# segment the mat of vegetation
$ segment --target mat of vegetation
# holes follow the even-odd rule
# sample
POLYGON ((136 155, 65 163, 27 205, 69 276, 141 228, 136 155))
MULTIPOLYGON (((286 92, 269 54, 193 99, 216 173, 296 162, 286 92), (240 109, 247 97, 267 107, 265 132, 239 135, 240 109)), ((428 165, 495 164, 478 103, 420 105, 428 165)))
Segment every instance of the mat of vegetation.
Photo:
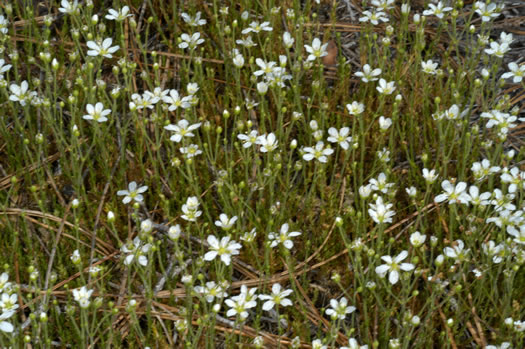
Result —
POLYGON ((172 0, 85 0, 37 1, 19 0, 0 2, 0 306, 0 347, 31 348, 158 348, 177 347, 200 348, 523 348, 525 344, 525 184, 523 133, 525 86, 523 3, 508 1, 282 0, 194 1, 172 0))

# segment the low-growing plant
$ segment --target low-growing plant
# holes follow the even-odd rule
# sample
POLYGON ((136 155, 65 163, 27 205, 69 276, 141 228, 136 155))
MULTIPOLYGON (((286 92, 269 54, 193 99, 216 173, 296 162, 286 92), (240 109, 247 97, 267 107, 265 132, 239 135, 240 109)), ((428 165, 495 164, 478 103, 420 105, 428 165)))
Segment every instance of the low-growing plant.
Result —
POLYGON ((97 347, 412 348, 522 348, 524 344, 525 235, 523 149, 521 142, 525 65, 510 57, 521 33, 498 30, 508 14, 504 3, 460 0, 424 1, 365 0, 111 1, 98 0, 20 1, 0 3, 0 217, 3 272, 0 276, 0 346, 5 347, 97 347))

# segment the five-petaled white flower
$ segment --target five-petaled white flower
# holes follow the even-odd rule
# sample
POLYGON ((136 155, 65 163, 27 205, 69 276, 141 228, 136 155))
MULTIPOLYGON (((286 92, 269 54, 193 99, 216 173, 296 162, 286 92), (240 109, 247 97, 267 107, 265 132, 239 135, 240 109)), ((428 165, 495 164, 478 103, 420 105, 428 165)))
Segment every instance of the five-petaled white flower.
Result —
POLYGON ((327 156, 331 155, 334 151, 333 149, 324 147, 324 143, 322 141, 318 141, 315 147, 307 147, 303 149, 304 152, 303 159, 307 161, 310 161, 315 158, 316 159, 322 163, 326 163, 328 159, 327 156))
POLYGON ((121 247, 121 251, 125 254, 127 254, 124 260, 124 265, 130 265, 136 257, 139 264, 143 266, 147 266, 148 262, 147 258, 144 254, 148 253, 152 246, 150 243, 143 243, 138 236, 134 238, 134 240, 129 242, 121 247))
POLYGON ((185 204, 183 204, 182 208, 183 214, 180 218, 186 219, 184 220, 195 222, 197 217, 201 216, 202 212, 202 211, 198 210, 200 203, 199 205, 198 198, 195 196, 188 198, 185 204))
POLYGON ((504 79, 511 78, 512 76, 513 80, 513 83, 520 83, 525 75, 525 63, 520 66, 518 66, 518 64, 514 62, 509 62, 508 67, 510 71, 505 73, 500 76, 504 79))
POLYGON ((123 21, 128 17, 134 16, 133 15, 129 13, 130 9, 128 6, 123 6, 122 8, 117 11, 113 9, 108 9, 108 13, 105 17, 106 19, 111 20, 119 21, 123 21))
POLYGON ((295 237, 301 235, 301 233, 299 232, 288 232, 289 228, 289 227, 288 223, 286 223, 281 226, 280 231, 279 233, 272 233, 274 232, 269 233, 268 238, 272 241, 270 245, 270 247, 274 247, 282 243, 285 248, 289 249, 293 248, 294 244, 290 238, 295 237))
POLYGON ((340 301, 333 299, 330 300, 330 304, 331 308, 326 309, 326 311, 325 311, 327 315, 334 319, 344 320, 345 319, 347 314, 350 314, 356 310, 357 309, 353 306, 348 306, 348 300, 344 297, 342 297, 340 301))
POLYGON ((212 281, 208 282, 206 282, 205 286, 195 286, 194 288, 195 292, 199 293, 204 295, 208 303, 212 303, 213 302, 215 298, 217 298, 221 299, 227 297, 227 294, 221 284, 217 284, 216 282, 212 281))
POLYGON ((181 16, 185 22, 191 26, 195 26, 193 27, 205 25, 207 23, 206 19, 201 19, 201 13, 200 11, 196 13, 194 17, 192 17, 186 13, 182 13, 181 16))
POLYGON ((3 320, 9 319, 13 314, 14 316, 15 312, 14 310, 9 310, 11 311, 5 311, 0 314, 0 331, 8 333, 10 333, 14 331, 14 326, 10 323, 3 320))
POLYGON ((264 22, 259 24, 259 22, 255 21, 254 21, 250 23, 248 28, 243 29, 241 33, 243 34, 247 34, 251 32, 258 33, 262 31, 272 31, 273 29, 274 28, 270 27, 269 22, 264 22))
POLYGON ((182 154, 188 159, 192 158, 198 155, 202 154, 202 150, 200 150, 197 144, 190 144, 190 145, 186 147, 182 147, 179 149, 182 154))
POLYGON ((453 204, 457 202, 465 204, 468 204, 469 200, 469 196, 466 192, 467 184, 464 182, 459 182, 454 186, 450 181, 446 180, 441 183, 441 185, 444 191, 445 192, 435 197, 434 202, 439 203, 445 201, 449 201, 449 204, 453 204))
POLYGON ((25 106, 28 101, 30 102, 37 95, 35 91, 28 91, 29 86, 27 80, 23 80, 20 86, 15 84, 11 84, 9 88, 11 92, 11 94, 8 99, 15 102, 19 102, 22 106, 25 106))
POLYGON ((73 2, 69 2, 68 0, 62 0, 61 2, 61 6, 58 10, 62 13, 72 14, 73 13, 78 9, 78 0, 74 0, 73 2))
POLYGON ((168 110, 171 111, 177 110, 179 108, 186 109, 190 107, 191 107, 191 98, 190 96, 186 96, 182 98, 180 96, 178 91, 174 89, 169 90, 169 95, 163 97, 162 99, 164 103, 169 104, 168 110))
POLYGON ((424 60, 421 64, 422 66, 422 70, 423 72, 431 75, 435 75, 437 73, 437 69, 438 63, 436 63, 431 60, 427 60, 425 63, 424 60))
POLYGON ((376 273, 383 279, 389 271, 389 281, 392 285, 397 283, 399 279, 399 271, 411 271, 416 267, 412 264, 408 263, 401 263, 408 255, 408 251, 404 250, 395 257, 393 258, 390 256, 382 256, 381 258, 386 264, 381 265, 375 268, 376 273))
POLYGON ((261 146, 260 151, 264 153, 268 152, 272 152, 273 150, 277 149, 278 143, 278 142, 274 133, 268 133, 270 134, 266 134, 258 136, 255 143, 261 146))
POLYGON ((392 218, 396 213, 392 210, 389 209, 394 205, 389 203, 385 204, 384 205, 382 197, 378 196, 375 204, 370 203, 369 206, 368 212, 371 217, 377 224, 388 223, 392 223, 392 218))
POLYGON ((87 114, 83 116, 83 119, 88 120, 93 120, 99 123, 105 122, 109 119, 105 116, 110 114, 112 110, 108 109, 104 109, 103 103, 99 102, 94 105, 94 106, 91 104, 87 104, 86 107, 87 114))
POLYGON ((201 123, 198 123, 190 125, 188 121, 182 118, 176 125, 172 124, 165 126, 164 129, 171 131, 176 133, 170 137, 170 140, 177 143, 181 141, 185 137, 194 137, 194 133, 191 131, 198 129, 201 125, 201 123))
POLYGON ((86 308, 89 306, 90 302, 90 298, 94 290, 90 290, 83 286, 79 289, 75 289, 71 292, 73 293, 74 300, 78 302, 81 308, 86 308))
POLYGON ((128 190, 119 190, 117 193, 118 196, 125 196, 122 201, 125 205, 133 200, 140 203, 144 199, 141 193, 143 193, 148 190, 148 186, 145 186, 137 187, 137 182, 133 181, 128 184, 128 190))
POLYGON ((112 58, 112 53, 114 53, 119 49, 118 45, 111 47, 113 41, 112 38, 107 38, 102 41, 102 43, 98 43, 94 41, 88 41, 87 43, 87 47, 91 49, 86 53, 90 56, 102 56, 106 58, 112 58))
POLYGON ((453 245, 452 247, 446 247, 442 250, 447 257, 455 259, 458 262, 465 260, 470 249, 464 249, 464 242, 461 240, 456 240, 453 245))
POLYGON ((257 130, 253 130, 246 134, 241 134, 237 135, 237 138, 241 140, 243 142, 242 146, 244 147, 242 148, 247 148, 251 147, 252 144, 256 143, 258 135, 258 134, 257 130))
POLYGON ((359 345, 359 344, 355 338, 349 338, 348 342, 348 346, 344 346, 339 349, 368 349, 368 345, 359 345))
POLYGON ((330 136, 326 139, 330 142, 334 143, 338 143, 343 149, 348 150, 349 146, 352 141, 352 137, 348 135, 350 134, 350 128, 348 127, 344 127, 339 130, 339 132, 336 128, 332 127, 328 129, 328 132, 330 136))
POLYGON ((309 45, 304 45, 304 46, 306 50, 309 54, 307 61, 313 61, 317 59, 328 55, 327 49, 328 43, 322 44, 319 38, 314 38, 311 46, 309 45))
POLYGON ((389 95, 393 93, 396 88, 395 86, 395 82, 394 81, 388 82, 384 79, 380 79, 379 82, 379 86, 376 87, 376 88, 379 93, 389 95))
POLYGON ((378 80, 378 76, 380 75, 382 71, 380 68, 372 69, 369 64, 365 64, 363 67, 363 72, 359 71, 354 74, 356 76, 360 77, 362 81, 366 83, 372 81, 374 81, 378 80))
POLYGON ((204 42, 204 39, 200 38, 201 33, 197 32, 191 35, 191 36, 185 33, 182 34, 180 38, 183 41, 179 43, 178 47, 183 49, 188 48, 192 50, 204 42))
POLYGON ((280 306, 291 306, 292 302, 287 297, 294 291, 291 289, 282 290, 280 283, 276 283, 272 285, 272 294, 268 295, 259 295, 260 300, 267 301, 263 305, 263 310, 268 311, 274 308, 275 305, 280 306))
POLYGON ((215 225, 227 231, 228 230, 234 225, 238 218, 237 216, 234 216, 230 218, 225 214, 223 213, 221 213, 219 217, 219 220, 215 221, 215 225))
POLYGON ((230 265, 232 255, 238 255, 242 245, 233 240, 231 242, 229 236, 222 237, 220 241, 213 235, 209 235, 207 238, 207 243, 208 241, 210 251, 205 254, 204 260, 209 261, 213 261, 218 255, 222 261, 227 265, 230 265))
POLYGON ((443 18, 445 12, 453 11, 452 7, 444 7, 443 3, 441 1, 436 5, 435 5, 431 3, 427 6, 430 8, 422 12, 424 16, 429 16, 434 15, 440 19, 443 18))

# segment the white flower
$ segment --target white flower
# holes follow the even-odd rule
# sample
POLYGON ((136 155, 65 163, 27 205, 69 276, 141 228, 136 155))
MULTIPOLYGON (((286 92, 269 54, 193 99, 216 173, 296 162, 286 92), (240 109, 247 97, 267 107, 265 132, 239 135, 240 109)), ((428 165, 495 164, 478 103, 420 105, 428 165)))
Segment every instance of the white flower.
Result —
POLYGON ((249 232, 245 232, 241 238, 240 238, 241 240, 247 242, 245 243, 250 243, 254 242, 255 238, 257 234, 256 232, 256 228, 254 228, 249 232))
POLYGON ((245 60, 244 62, 244 58, 241 54, 237 54, 233 57, 232 61, 235 66, 240 69, 241 68, 243 67, 245 60))
POLYGON ((186 13, 182 13, 181 16, 183 18, 184 22, 194 27, 199 26, 205 25, 207 23, 206 19, 201 19, 201 13, 200 11, 195 14, 195 17, 192 17, 186 13))
POLYGON ((408 255, 408 251, 404 250, 395 257, 393 258, 390 256, 382 256, 381 258, 386 264, 381 265, 375 268, 376 273, 383 279, 389 271, 389 281, 392 285, 397 283, 399 279, 399 270, 407 271, 411 271, 416 267, 412 264, 408 263, 401 263, 408 255))
POLYGON ((220 284, 217 284, 213 281, 209 281, 211 282, 206 282, 205 287, 202 286, 198 286, 194 287, 195 292, 202 294, 204 294, 205 298, 208 303, 212 303, 213 302, 215 298, 217 298, 221 299, 227 297, 227 294, 224 289, 220 284))
POLYGON ((379 121, 379 125, 381 130, 387 130, 392 124, 392 119, 390 118, 385 118, 384 116, 380 116, 379 121))
POLYGON ((136 257, 139 264, 143 266, 147 266, 148 262, 148 258, 144 255, 151 249, 152 245, 148 243, 144 244, 137 235, 134 240, 129 242, 121 247, 121 251, 125 254, 127 254, 124 260, 124 265, 130 265, 136 257))
POLYGON ((430 172, 427 168, 423 168, 422 173, 423 177, 428 184, 432 184, 433 183, 437 180, 438 176, 433 168, 430 172))
POLYGON ((495 42, 491 42, 490 45, 490 49, 488 48, 484 50, 484 52, 490 55, 494 55, 494 56, 502 58, 510 49, 509 44, 505 42, 501 43, 502 44, 495 42))
MULTIPOLYGON (((362 81, 366 83, 371 81, 375 81, 378 80, 378 76, 380 75, 382 71, 380 68, 372 69, 369 64, 365 64, 363 67, 363 72, 359 71, 354 74, 356 76, 360 77, 362 81)), ((347 107, 348 109, 348 104, 347 107)))
POLYGON ((260 295, 257 297, 261 300, 267 300, 263 305, 263 310, 268 311, 274 308, 275 305, 287 307, 293 305, 293 303, 287 297, 294 291, 290 289, 284 290, 281 289, 281 285, 278 282, 272 285, 272 295, 260 295))
POLYGON ((368 11, 363 11, 363 16, 359 18, 360 23, 361 22, 369 22, 373 24, 374 25, 378 25, 380 21, 384 22, 388 22, 389 20, 385 13, 382 11, 370 11, 366 10, 368 11))
POLYGON ((62 0, 61 2, 61 6, 58 10, 62 13, 71 14, 75 12, 78 8, 78 0, 74 0, 74 1, 70 3, 70 2, 66 0, 62 0))
POLYGON ((256 143, 258 135, 258 132, 255 130, 253 130, 249 132, 251 133, 245 134, 241 134, 237 135, 238 140, 239 139, 243 142, 242 146, 244 147, 242 148, 247 148, 251 147, 252 144, 256 143))
POLYGON ((8 26, 9 22, 7 18, 6 18, 2 15, 0 15, 0 33, 5 34, 9 33, 8 32, 8 26))
POLYGON ((371 184, 371 189, 374 190, 379 191, 385 194, 394 186, 394 183, 389 183, 387 182, 387 178, 385 173, 381 172, 378 176, 377 180, 373 178, 369 180, 370 186, 371 184))
POLYGON ((369 197, 372 192, 372 185, 370 184, 366 184, 368 185, 363 185, 359 187, 359 194, 362 199, 365 199, 369 197))
POLYGON ((429 5, 429 9, 422 12, 424 16, 429 16, 434 15, 439 18, 443 18, 445 12, 448 12, 454 10, 450 7, 442 7, 444 6, 442 2, 438 2, 437 6, 431 3, 429 5))
POLYGON ((125 205, 133 200, 137 202, 142 202, 144 198, 141 194, 147 191, 148 187, 146 186, 137 187, 137 183, 135 181, 131 181, 128 186, 128 190, 119 190, 117 193, 118 196, 125 196, 122 201, 125 205))
POLYGON ((519 232, 513 225, 509 225, 508 227, 507 225, 507 233, 514 237, 513 241, 519 244, 524 245, 525 245, 525 225, 523 225, 519 226, 519 232))
POLYGON ((194 137, 194 133, 191 131, 198 129, 201 125, 201 123, 195 123, 197 124, 190 125, 188 121, 182 118, 176 125, 171 124, 164 127, 165 130, 171 131, 176 133, 170 137, 170 140, 177 143, 181 141, 185 137, 194 137))
POLYGON ((220 220, 215 221, 215 225, 227 231, 228 230, 234 225, 238 218, 237 216, 234 216, 230 218, 225 214, 223 213, 221 213, 219 218, 220 220))
POLYGON ((490 204, 491 193, 489 192, 485 192, 480 195, 478 187, 474 185, 473 185, 469 187, 469 201, 472 205, 477 206, 479 205, 486 206, 490 204))
POLYGON ((309 54, 307 61, 314 61, 318 58, 324 57, 325 56, 329 54, 326 50, 328 43, 324 44, 322 44, 320 40, 318 38, 314 38, 311 46, 309 45, 304 45, 304 46, 306 50, 309 54))
POLYGON ((513 80, 513 83, 520 83, 525 75, 525 63, 520 66, 519 66, 514 62, 508 63, 508 67, 510 71, 505 73, 500 76, 504 79, 511 78, 512 76, 513 80))
POLYGON ((466 259, 466 256, 470 250, 471 249, 464 250, 464 244, 462 240, 456 240, 453 246, 451 247, 446 247, 442 250, 447 257, 452 258, 458 261, 462 261, 466 259))
POLYGON ((235 241, 231 241, 229 236, 224 237, 219 241, 214 235, 209 235, 207 239, 209 246, 210 251, 205 254, 204 260, 208 261, 212 261, 218 256, 220 257, 221 261, 227 265, 230 265, 232 255, 239 255, 239 250, 243 247, 235 241))
POLYGON ((129 13, 130 8, 127 6, 123 6, 122 8, 117 11, 113 9, 108 9, 109 14, 105 16, 106 19, 111 20, 119 21, 123 21, 128 17, 132 17, 133 15, 129 13))
POLYGON ((321 340, 320 339, 316 339, 312 341, 312 349, 326 349, 329 348, 325 345, 323 345, 321 340))
POLYGON ((365 108, 364 104, 356 101, 353 101, 351 104, 347 104, 346 107, 350 115, 358 115, 362 113, 365 109, 365 108))
POLYGON ((0 292, 6 292, 10 293, 11 289, 12 283, 8 281, 9 279, 9 275, 5 272, 0 275, 0 292))
POLYGON ((268 90, 268 84, 264 82, 260 81, 262 82, 258 82, 256 86, 257 88, 257 90, 260 95, 265 95, 268 90))
POLYGON ((275 66, 276 66, 276 62, 273 61, 267 62, 260 58, 256 58, 256 65, 260 67, 261 69, 254 72, 253 75, 258 76, 265 74, 270 74, 272 73, 275 66))
POLYGON ((78 302, 81 308, 86 308, 89 306, 90 302, 89 298, 90 298, 93 292, 93 290, 89 290, 84 286, 79 289, 75 289, 72 291, 74 299, 74 300, 78 302))
POLYGON ((272 152, 273 150, 277 149, 278 143, 278 142, 274 133, 269 133, 271 134, 265 134, 257 137, 255 144, 259 145, 261 146, 260 151, 264 153, 268 152, 272 152))
POLYGON ((184 214, 180 217, 188 221, 190 221, 195 222, 197 217, 201 216, 202 212, 198 210, 199 205, 198 198, 194 196, 188 198, 185 204, 183 204, 182 209, 182 210, 184 214))
POLYGON ((426 235, 422 235, 419 231, 416 231, 410 235, 410 241, 411 245, 415 247, 415 248, 419 247, 424 244, 424 243, 426 239, 426 235))
POLYGON ((0 307, 2 310, 2 312, 11 311, 15 311, 20 307, 17 303, 18 299, 18 295, 15 293, 11 294, 5 293, 3 293, 0 298, 0 307))
POLYGON ((447 180, 446 180, 441 183, 441 185, 444 191, 445 192, 435 197, 434 202, 439 203, 447 200, 449 204, 453 204, 457 202, 465 204, 468 204, 469 200, 469 197, 465 191, 468 185, 464 182, 458 182, 455 186, 447 180))
POLYGON ((110 114, 111 113, 111 109, 104 109, 103 103, 99 102, 97 102, 94 107, 92 104, 87 104, 86 107, 87 114, 83 116, 83 119, 88 120, 93 120, 99 123, 105 122, 109 119, 105 116, 110 114))
POLYGON ((500 42, 501 44, 505 43, 509 45, 514 41, 512 33, 508 33, 502 32, 500 34, 500 42))
POLYGON ((384 79, 380 79, 379 82, 379 86, 376 87, 376 88, 379 93, 389 95, 393 93, 396 88, 395 86, 395 82, 394 81, 388 82, 384 79))
POLYGON ((303 149, 304 151, 303 159, 307 161, 310 161, 315 158, 316 159, 322 163, 326 163, 328 159, 327 156, 331 155, 334 151, 333 149, 329 148, 324 148, 324 144, 322 141, 318 141, 315 147, 307 147, 303 149))
POLYGON ((474 162, 471 167, 471 171, 473 172, 474 176, 477 180, 481 180, 485 178, 487 176, 491 174, 499 172, 501 168, 497 166, 491 166, 490 162, 488 159, 484 159, 480 162, 474 162))
POLYGON ((422 68, 423 72, 432 75, 436 75, 436 71, 437 69, 438 63, 436 63, 431 60, 427 60, 426 62, 422 62, 422 68))
POLYGON ((252 40, 251 36, 248 36, 244 39, 240 39, 236 40, 236 43, 243 46, 247 48, 249 48, 257 46, 257 44, 252 40))
POLYGON ((348 346, 344 346, 339 349, 368 349, 368 345, 364 345, 360 346, 357 341, 357 340, 353 338, 349 338, 348 342, 348 346))
POLYGON ((345 320, 347 314, 350 314, 356 310, 357 309, 353 306, 348 306, 348 302, 346 298, 342 297, 340 301, 333 299, 330 300, 330 304, 331 308, 326 309, 325 313, 333 319, 345 320))
POLYGON ((164 96, 162 99, 164 103, 169 104, 168 110, 171 111, 177 110, 179 108, 186 109, 190 107, 191 107, 191 97, 187 96, 181 98, 177 90, 173 89, 171 89, 168 96, 164 96))
POLYGON ((153 94, 149 93, 145 93, 149 91, 147 91, 142 95, 135 93, 131 95, 132 102, 130 102, 130 109, 131 109, 133 105, 136 109, 145 109, 143 108, 153 109, 154 104, 158 102, 158 101, 153 94))
POLYGON ((11 94, 8 99, 15 102, 19 102, 22 106, 25 106, 27 102, 32 100, 32 99, 36 97, 36 92, 32 91, 28 91, 29 86, 27 80, 23 80, 20 86, 15 84, 11 84, 9 88, 10 88, 11 94))
POLYGON ((268 237, 271 242, 270 247, 273 247, 272 248, 282 243, 285 248, 289 249, 293 248, 294 244, 290 238, 295 237, 301 235, 301 233, 299 232, 288 232, 290 226, 286 223, 281 226, 280 231, 278 234, 273 232, 269 233, 268 237))
POLYGON ((505 251, 505 246, 502 244, 496 245, 494 241, 491 240, 487 242, 482 244, 482 249, 485 254, 492 258, 493 263, 498 264, 502 262, 503 260, 502 255, 504 255, 505 251))
POLYGON ((10 311, 7 311, 3 312, 0 316, 0 331, 8 333, 10 333, 14 331, 14 328, 12 324, 6 321, 3 321, 11 317, 15 314, 15 311, 13 310, 10 311))
POLYGON ((483 22, 487 22, 494 18, 498 17, 500 14, 497 7, 496 3, 491 3, 487 5, 487 4, 480 1, 479 1, 475 3, 473 7, 478 15, 480 15, 483 22))
POLYGON ((285 47, 289 49, 292 47, 295 41, 295 39, 293 38, 289 32, 284 32, 283 37, 283 42, 285 47))
POLYGON ((8 64, 4 64, 6 63, 4 59, 0 59, 0 80, 2 79, 3 73, 7 72, 8 71, 12 68, 12 65, 8 64))
POLYGON ((201 154, 202 154, 202 152, 196 144, 190 144, 190 145, 186 147, 182 147, 179 149, 182 154, 186 156, 187 159, 189 159, 201 154))
POLYGON ((344 127, 339 130, 339 132, 336 128, 332 127, 328 130, 330 137, 327 138, 328 141, 334 143, 338 143, 343 149, 348 150, 349 146, 352 141, 352 137, 350 136, 349 135, 350 131, 350 127, 344 127))
POLYGON ((370 203, 369 206, 368 212, 372 219, 378 224, 387 223, 391 223, 392 219, 391 217, 395 215, 395 212, 389 209, 394 205, 388 203, 384 205, 383 200, 379 195, 376 200, 375 204, 370 203))
POLYGON ((180 38, 183 41, 179 43, 178 47, 183 49, 188 48, 191 50, 195 49, 196 47, 204 42, 204 39, 200 38, 200 32, 197 32, 191 35, 191 36, 185 33, 182 34, 180 38))
POLYGON ((74 263, 72 264, 77 264, 81 262, 81 259, 80 254, 78 249, 75 249, 70 257, 70 260, 74 263))
POLYGON ((248 28, 243 29, 241 33, 243 34, 247 34, 251 32, 258 33, 262 31, 273 31, 272 27, 269 26, 270 22, 264 22, 260 24, 256 21, 254 21, 250 23, 248 28))
POLYGON ((102 56, 108 58, 112 58, 112 53, 114 53, 119 49, 119 45, 111 47, 112 43, 112 38, 105 38, 102 43, 97 42, 93 41, 88 41, 86 46, 92 50, 88 50, 87 54, 90 56, 102 56))

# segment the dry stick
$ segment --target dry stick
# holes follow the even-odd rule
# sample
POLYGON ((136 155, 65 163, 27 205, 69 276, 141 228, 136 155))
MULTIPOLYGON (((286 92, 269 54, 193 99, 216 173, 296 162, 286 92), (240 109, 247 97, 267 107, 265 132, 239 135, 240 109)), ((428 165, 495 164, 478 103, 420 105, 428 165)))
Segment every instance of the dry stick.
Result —
MULTIPOLYGON (((111 173, 105 185, 102 196, 100 200, 99 206, 97 210, 95 221, 92 234, 91 247, 90 257, 89 264, 89 270, 91 269, 93 262, 96 244, 96 236, 101 214, 103 207, 106 195, 108 191, 113 177, 119 164, 121 155, 119 154, 114 165, 111 173)), ((91 280, 91 273, 88 273, 88 284, 91 280)))

